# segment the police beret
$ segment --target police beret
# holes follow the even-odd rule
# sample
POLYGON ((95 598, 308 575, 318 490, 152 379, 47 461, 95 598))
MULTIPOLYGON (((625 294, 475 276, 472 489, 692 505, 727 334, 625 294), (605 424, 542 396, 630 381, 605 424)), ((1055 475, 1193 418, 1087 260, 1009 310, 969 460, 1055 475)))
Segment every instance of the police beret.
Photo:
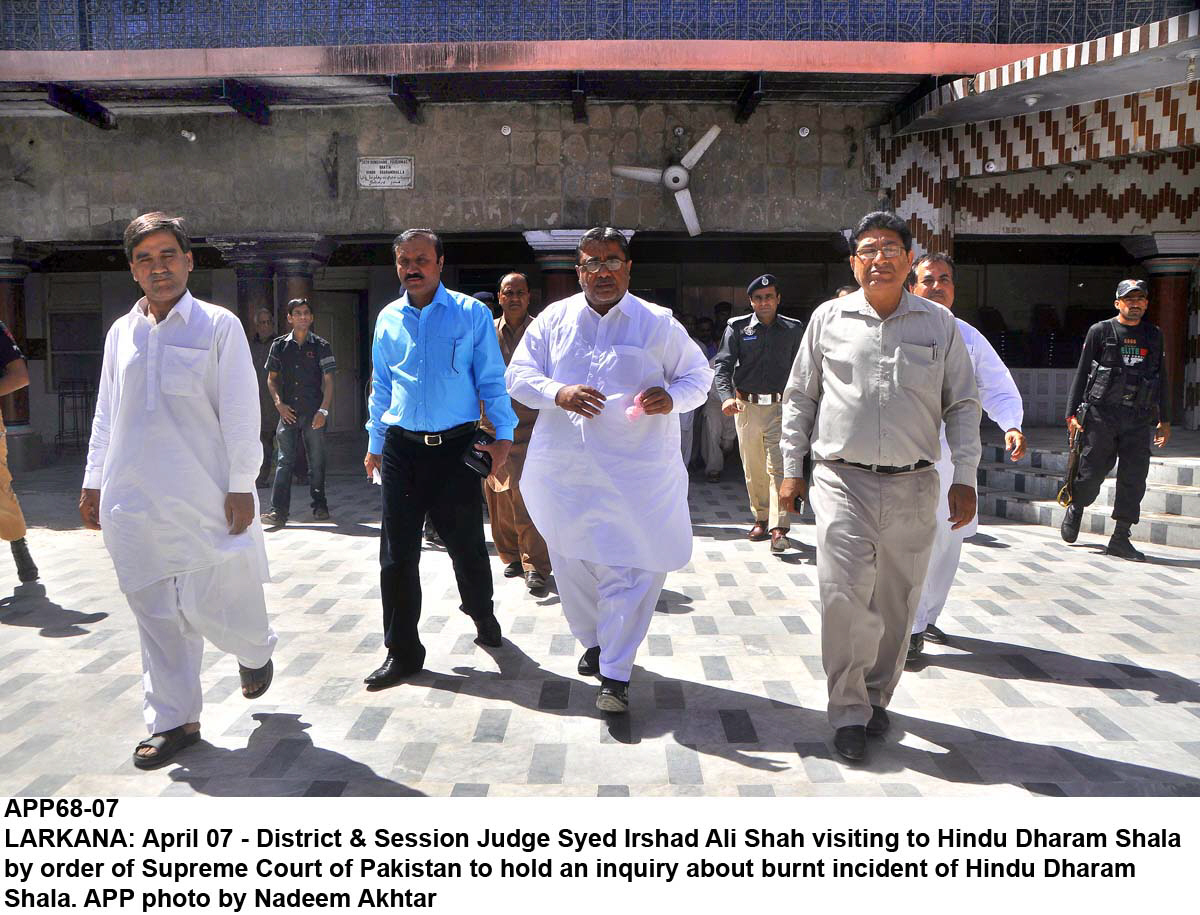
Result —
POLYGON ((777 278, 771 274, 764 274, 751 281, 746 290, 748 296, 752 295, 756 290, 770 286, 774 286, 778 294, 779 290, 779 284, 777 278))

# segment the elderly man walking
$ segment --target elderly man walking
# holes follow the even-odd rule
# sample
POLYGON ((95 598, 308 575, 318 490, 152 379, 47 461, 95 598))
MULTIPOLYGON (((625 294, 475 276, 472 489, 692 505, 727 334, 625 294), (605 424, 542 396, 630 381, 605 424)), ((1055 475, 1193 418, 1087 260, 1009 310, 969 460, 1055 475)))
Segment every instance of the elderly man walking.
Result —
POLYGON ((780 496, 786 501, 804 493, 801 462, 810 450, 814 461, 812 503, 817 523, 817 566, 822 618, 822 656, 827 679, 829 720, 836 730, 834 748, 844 759, 861 760, 866 754, 866 736, 880 736, 890 727, 886 708, 902 673, 910 629, 920 596, 939 517, 937 473, 940 428, 944 421, 955 471, 945 510, 957 530, 976 515, 975 473, 981 452, 979 429, 981 411, 970 358, 950 311, 903 290, 912 262, 911 235, 905 222, 892 213, 876 212, 863 217, 852 237, 851 264, 861 290, 823 303, 814 313, 784 392, 782 450, 786 473, 780 496))
POLYGON ((234 312, 193 298, 187 287, 193 259, 181 219, 155 211, 134 219, 124 232, 124 251, 144 296, 108 332, 79 508, 85 527, 101 532, 139 630, 144 674, 145 721, 152 736, 136 745, 132 763, 142 769, 157 768, 200 739, 200 671, 205 639, 237 657, 243 696, 254 699, 267 691, 273 675, 271 657, 276 640, 267 618, 263 587, 269 576, 262 530, 257 520, 255 482, 262 460, 257 384, 246 335, 234 312))
POLYGON ((572 632, 585 649, 577 667, 581 675, 602 677, 596 708, 619 714, 628 710, 628 686, 637 649, 644 638, 667 573, 688 563, 692 547, 687 473, 680 458, 680 415, 703 404, 714 376, 702 351, 668 310, 628 294, 632 264, 625 236, 608 226, 586 231, 577 248, 577 273, 583 292, 549 305, 526 331, 505 375, 512 398, 540 411, 524 467, 522 489, 531 517, 548 544, 565 616, 572 632))
MULTIPOLYGON (((1005 432, 1006 449, 1015 463, 1024 455, 1026 444, 1022 430, 1023 408, 1021 397, 1011 374, 987 339, 976 329, 961 319, 955 321, 971 360, 982 406, 987 415, 1005 432)), ((908 663, 920 659, 926 639, 935 644, 945 644, 946 636, 936 624, 954 581, 964 540, 977 531, 977 518, 956 530, 949 521, 939 520, 922 594, 913 623, 907 655, 908 663)), ((911 292, 952 310, 955 302, 954 263, 949 254, 933 253, 921 257, 914 268, 915 280, 911 292)), ((946 501, 954 478, 954 470, 943 424, 940 444, 941 456, 936 463, 941 489, 941 501, 946 501)))
MULTIPOLYGON (((512 407, 518 419, 508 460, 504 468, 484 481, 484 493, 487 502, 493 541, 501 561, 505 563, 504 576, 511 578, 523 575, 528 589, 535 596, 545 595, 551 565, 546 545, 529 516, 521 493, 520 482, 526 454, 538 412, 514 400, 512 407)), ((527 275, 520 272, 511 272, 502 277, 499 288, 500 317, 494 321, 500 349, 506 365, 510 363, 516 348, 533 319, 529 314, 530 295, 527 275)), ((485 415, 482 425, 489 434, 494 434, 495 429, 485 415)))

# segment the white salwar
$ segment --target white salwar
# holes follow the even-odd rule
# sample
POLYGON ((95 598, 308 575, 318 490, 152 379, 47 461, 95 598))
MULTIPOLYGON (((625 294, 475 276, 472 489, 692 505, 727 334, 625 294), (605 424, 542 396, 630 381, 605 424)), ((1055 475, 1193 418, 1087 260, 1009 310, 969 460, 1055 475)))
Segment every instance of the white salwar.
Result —
POLYGON ((144 298, 111 327, 107 336, 83 487, 100 491, 100 525, 120 585, 138 622, 142 645, 147 726, 153 734, 199 719, 199 663, 203 637, 237 656, 242 665, 259 669, 270 659, 277 638, 268 623, 262 585, 269 575, 254 483, 262 460, 257 380, 244 330, 234 313, 184 294, 160 324, 148 316, 144 298), (231 537, 225 515, 225 496, 229 493, 252 493, 255 517, 247 531, 231 537))
POLYGON ((688 476, 680 458, 679 416, 704 404, 714 375, 701 350, 668 310, 627 294, 601 318, 581 293, 548 306, 527 329, 509 365, 506 380, 510 396, 539 412, 523 470, 522 490, 530 516, 549 546, 568 624, 586 648, 601 646, 600 674, 627 682, 637 648, 647 629, 666 573, 688 564, 692 548, 691 521, 687 503, 688 476), (573 384, 591 385, 607 397, 601 414, 590 419, 561 409, 553 402, 560 388, 573 384), (639 392, 662 386, 673 399, 672 413, 629 420, 624 413, 639 392))
MULTIPOLYGON (((984 411, 1002 430, 1021 429, 1023 420, 1023 403, 1011 374, 987 339, 976 329, 960 319, 955 320, 971 358, 977 386, 984 411)), ((963 541, 978 531, 978 515, 956 532, 944 516, 938 519, 931 555, 919 603, 914 618, 912 633, 921 633, 939 618, 953 584, 960 559, 963 541)), ((941 431, 941 453, 936 465, 941 487, 939 514, 945 509, 954 472, 944 424, 941 431)))

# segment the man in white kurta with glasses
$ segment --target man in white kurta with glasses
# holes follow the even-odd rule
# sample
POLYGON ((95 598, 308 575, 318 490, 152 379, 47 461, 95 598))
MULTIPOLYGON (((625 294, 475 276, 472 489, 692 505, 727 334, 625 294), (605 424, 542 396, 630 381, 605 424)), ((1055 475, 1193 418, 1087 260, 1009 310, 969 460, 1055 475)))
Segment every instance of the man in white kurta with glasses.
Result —
POLYGON ((140 769, 158 768, 199 740, 202 699, 200 673, 205 639, 238 659, 243 697, 258 698, 270 687, 275 636, 268 622, 262 586, 269 576, 254 484, 262 463, 257 377, 239 317, 226 309, 195 299, 187 289, 193 259, 181 219, 156 212, 137 217, 124 232, 124 246, 133 276, 145 294, 129 312, 115 321, 107 335, 80 505, 84 527, 101 531, 118 579, 138 625, 144 674, 144 715, 150 737, 136 745, 132 762, 140 769))
POLYGON ((539 412, 523 471, 522 490, 530 516, 547 543, 565 615, 572 632, 585 649, 577 667, 581 675, 602 678, 595 706, 603 712, 622 713, 628 710, 628 686, 637 649, 644 639, 667 573, 688 564, 692 548, 687 474, 681 459, 679 416, 704 404, 714 376, 701 349, 668 310, 628 294, 632 263, 626 238, 613 228, 594 228, 583 235, 577 250, 577 272, 583 292, 549 305, 527 329, 509 365, 505 378, 512 398, 539 412))

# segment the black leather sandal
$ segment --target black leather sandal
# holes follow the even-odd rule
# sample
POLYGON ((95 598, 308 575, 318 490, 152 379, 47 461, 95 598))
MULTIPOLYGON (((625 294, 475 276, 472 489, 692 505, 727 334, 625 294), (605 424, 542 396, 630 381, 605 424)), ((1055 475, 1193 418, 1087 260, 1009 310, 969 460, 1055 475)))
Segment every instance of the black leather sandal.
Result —
POLYGON ((268 660, 267 664, 257 669, 248 668, 239 663, 239 673, 243 698, 255 699, 265 694, 273 681, 273 660, 268 660))
POLYGON ((133 756, 134 767, 144 770, 156 769, 169 763, 178 752, 200 741, 200 734, 198 730, 190 733, 185 731, 185 726, 181 725, 177 727, 149 737, 137 744, 133 756), (155 751, 154 755, 146 756, 139 755, 138 751, 144 748, 149 748, 155 751))

